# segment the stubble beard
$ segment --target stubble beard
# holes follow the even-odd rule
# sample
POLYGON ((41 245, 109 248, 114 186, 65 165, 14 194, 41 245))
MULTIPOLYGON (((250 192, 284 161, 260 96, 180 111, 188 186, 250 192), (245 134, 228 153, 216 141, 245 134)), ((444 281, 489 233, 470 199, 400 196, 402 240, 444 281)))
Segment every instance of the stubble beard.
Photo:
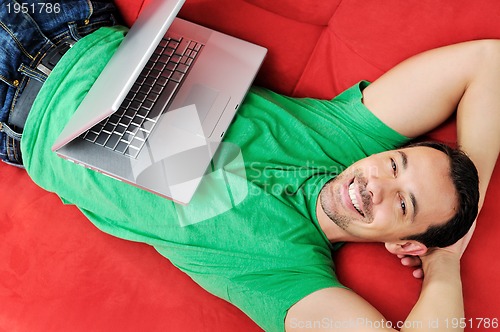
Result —
MULTIPOLYGON (((334 186, 339 182, 344 182, 349 175, 345 173, 341 173, 340 175, 330 180, 325 184, 320 192, 320 203, 324 212, 332 221, 334 223, 343 230, 347 230, 352 221, 356 218, 344 215, 341 211, 335 211, 335 205, 331 203, 336 201, 338 205, 342 206, 340 198, 341 194, 340 191, 340 186, 334 186)), ((373 217, 371 213, 371 197, 365 191, 367 181, 360 170, 354 170, 353 174, 363 189, 361 194, 363 207, 370 207, 370 208, 364 210, 367 221, 369 223, 373 222, 373 217)))
POLYGON ((325 184, 320 192, 320 203, 322 208, 324 212, 330 220, 343 230, 347 230, 351 222, 351 218, 343 215, 338 211, 334 211, 334 206, 332 206, 332 202, 336 201, 339 196, 340 198, 340 187, 335 188, 332 190, 336 183, 341 181, 345 178, 344 174, 340 174, 340 175, 330 180, 325 184))

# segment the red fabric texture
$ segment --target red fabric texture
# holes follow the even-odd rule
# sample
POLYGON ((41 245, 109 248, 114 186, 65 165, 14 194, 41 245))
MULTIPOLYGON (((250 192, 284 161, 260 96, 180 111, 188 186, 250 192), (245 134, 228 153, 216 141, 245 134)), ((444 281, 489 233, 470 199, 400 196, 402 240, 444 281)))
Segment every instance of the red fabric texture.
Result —
MULTIPOLYGON (((64 206, 56 196, 37 187, 22 170, 1 163, 0 173, 0 331, 260 331, 258 327, 235 307, 207 293, 150 247, 114 238, 99 231, 72 206, 64 206)), ((432 0, 348 0, 317 1, 213 0, 187 0, 179 16, 269 48, 269 53, 255 83, 289 95, 330 98, 361 79, 373 80, 400 61, 424 50, 461 41, 483 38, 500 38, 500 27, 497 16, 500 9, 498 0, 436 2, 432 0)), ((339 279, 367 299, 392 321, 404 320, 418 296, 421 283, 379 244, 346 244, 335 256, 339 279)), ((498 303, 500 296, 500 263, 496 258, 500 245, 496 238, 500 231, 500 224, 494 211, 496 199, 500 199, 500 171, 498 165, 493 176, 475 234, 463 259, 462 272, 466 315, 473 323, 466 331, 485 331, 485 325, 478 326, 480 318, 500 318, 498 303)), ((116 0, 127 25, 134 22, 143 5, 141 0, 116 0)), ((453 120, 431 133, 430 137, 450 142, 455 140, 453 120)))

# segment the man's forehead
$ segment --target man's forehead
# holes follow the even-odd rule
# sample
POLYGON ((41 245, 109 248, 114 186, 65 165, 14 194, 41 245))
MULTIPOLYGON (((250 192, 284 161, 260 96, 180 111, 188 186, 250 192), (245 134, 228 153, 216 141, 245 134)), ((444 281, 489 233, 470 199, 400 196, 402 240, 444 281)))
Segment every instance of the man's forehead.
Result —
POLYGON ((450 172, 450 164, 446 154, 434 148, 425 146, 417 146, 396 150, 396 153, 401 156, 401 165, 412 174, 413 186, 413 197, 409 196, 419 213, 419 216, 415 218, 416 222, 427 220, 433 224, 445 222, 454 215, 458 205, 458 199, 455 187, 450 172))

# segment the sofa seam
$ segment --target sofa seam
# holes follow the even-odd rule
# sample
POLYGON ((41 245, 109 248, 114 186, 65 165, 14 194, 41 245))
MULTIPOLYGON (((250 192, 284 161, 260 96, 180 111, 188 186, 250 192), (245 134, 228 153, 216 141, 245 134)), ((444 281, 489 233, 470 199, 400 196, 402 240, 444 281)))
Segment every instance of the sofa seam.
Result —
POLYGON ((313 55, 316 53, 318 46, 319 42, 324 36, 330 25, 330 24, 337 14, 339 8, 342 4, 345 1, 341 0, 336 6, 334 11, 327 24, 326 25, 316 25, 324 27, 320 35, 316 41, 316 43, 312 51, 311 52, 303 71, 302 72, 300 76, 296 81, 292 90, 292 96, 295 96, 297 92, 298 87, 303 78, 310 67, 313 55))
POLYGON ((332 26, 331 22, 334 21, 337 14, 338 9, 343 2, 342 0, 337 7, 334 14, 331 18, 328 25, 326 25, 324 30, 322 31, 308 60, 306 65, 305 65, 304 69, 299 78, 296 82, 292 91, 292 95, 296 96, 297 90, 299 85, 306 73, 306 72, 310 67, 312 60, 313 55, 316 53, 318 47, 319 41, 323 38, 326 33, 330 33, 348 49, 368 64, 381 71, 386 71, 377 65, 363 56, 358 52, 343 38, 333 29, 330 30, 329 27, 332 26))

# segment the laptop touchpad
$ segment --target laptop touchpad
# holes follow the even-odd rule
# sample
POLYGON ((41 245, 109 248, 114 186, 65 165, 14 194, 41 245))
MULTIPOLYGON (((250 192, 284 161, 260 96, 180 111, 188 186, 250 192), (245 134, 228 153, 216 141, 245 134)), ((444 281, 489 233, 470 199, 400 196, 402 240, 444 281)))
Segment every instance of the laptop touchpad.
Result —
POLYGON ((203 123, 216 99, 219 93, 219 92, 208 87, 203 85, 198 84, 194 84, 191 88, 183 104, 186 106, 189 105, 195 105, 198 113, 199 118, 201 123, 203 123))
MULTIPOLYGON (((211 134, 214 128, 221 116, 230 99, 228 95, 201 84, 193 84, 193 85, 187 94, 180 107, 177 105, 176 109, 179 110, 183 108, 188 109, 195 108, 198 119, 191 119, 177 122, 175 126, 193 133, 207 137, 211 134), (199 132, 199 124, 201 124, 204 132, 199 132)), ((192 117, 194 113, 190 113, 192 117)))

